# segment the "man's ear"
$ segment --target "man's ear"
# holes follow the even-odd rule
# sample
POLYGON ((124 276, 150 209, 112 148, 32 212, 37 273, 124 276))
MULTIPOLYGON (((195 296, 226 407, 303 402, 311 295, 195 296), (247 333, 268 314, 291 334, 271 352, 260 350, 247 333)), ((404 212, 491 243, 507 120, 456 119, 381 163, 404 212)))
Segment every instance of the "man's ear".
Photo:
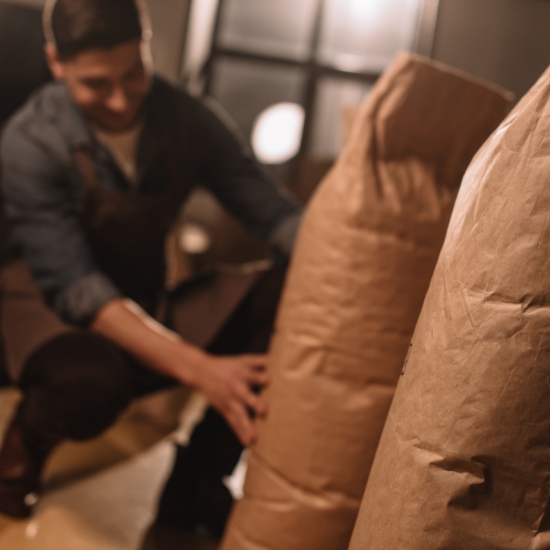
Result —
POLYGON ((53 77, 56 81, 60 81, 65 80, 65 70, 64 65, 59 58, 56 46, 51 43, 47 43, 44 47, 44 51, 47 64, 51 72, 53 77))

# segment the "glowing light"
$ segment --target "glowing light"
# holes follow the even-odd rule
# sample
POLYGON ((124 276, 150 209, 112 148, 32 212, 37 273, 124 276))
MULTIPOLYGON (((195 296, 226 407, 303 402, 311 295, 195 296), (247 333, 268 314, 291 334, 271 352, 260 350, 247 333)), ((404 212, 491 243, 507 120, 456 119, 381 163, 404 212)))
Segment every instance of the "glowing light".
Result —
POLYGON ((265 164, 280 164, 286 162, 295 156, 300 151, 305 115, 303 107, 294 103, 279 103, 268 108, 259 115, 255 122, 252 134, 252 145, 257 158, 265 164))
POLYGON ((211 245, 211 239, 207 232, 203 228, 198 225, 186 223, 181 230, 179 242, 181 249, 190 254, 201 254, 207 251, 211 245))
POLYGON ((379 2, 374 2, 371 0, 348 0, 348 6, 353 16, 362 19, 375 16, 377 11, 379 8, 379 2))

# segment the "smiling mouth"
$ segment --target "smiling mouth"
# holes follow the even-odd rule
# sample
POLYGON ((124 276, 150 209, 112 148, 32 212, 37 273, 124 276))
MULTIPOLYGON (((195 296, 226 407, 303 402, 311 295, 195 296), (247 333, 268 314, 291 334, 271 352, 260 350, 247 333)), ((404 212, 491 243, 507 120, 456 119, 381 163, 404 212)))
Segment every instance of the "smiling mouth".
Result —
POLYGON ((134 111, 129 111, 125 113, 117 113, 104 109, 95 116, 91 115, 90 117, 95 124, 107 131, 124 131, 132 128, 139 119, 140 110, 134 111))

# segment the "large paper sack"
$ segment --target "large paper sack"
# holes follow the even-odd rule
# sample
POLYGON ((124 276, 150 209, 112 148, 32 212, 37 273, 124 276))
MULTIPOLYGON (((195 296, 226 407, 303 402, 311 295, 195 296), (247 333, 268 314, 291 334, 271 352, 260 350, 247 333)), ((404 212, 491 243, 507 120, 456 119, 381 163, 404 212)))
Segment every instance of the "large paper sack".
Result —
POLYGON ((351 546, 353 550, 386 550, 391 548, 413 550, 541 550, 550 548, 548 505, 550 493, 550 69, 476 156, 465 177, 449 231, 415 334, 412 347, 381 441, 351 546))
POLYGON ((378 82, 360 112, 358 122, 342 157, 314 196, 304 219, 278 318, 270 359, 271 384, 266 395, 270 409, 267 420, 261 423, 258 443, 251 455, 244 499, 237 505, 222 549, 227 550, 337 550, 347 548, 371 465, 394 390, 443 240, 460 180, 473 155, 505 115, 508 99, 498 90, 425 60, 404 53, 378 82))

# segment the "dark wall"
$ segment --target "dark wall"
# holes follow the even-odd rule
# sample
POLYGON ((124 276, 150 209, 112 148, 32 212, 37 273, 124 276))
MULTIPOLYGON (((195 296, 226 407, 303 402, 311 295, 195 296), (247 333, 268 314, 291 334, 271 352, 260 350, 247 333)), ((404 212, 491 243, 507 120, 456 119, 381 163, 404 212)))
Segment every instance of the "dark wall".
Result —
POLYGON ((513 91, 518 99, 532 86, 550 63, 550 0, 441 0, 434 49, 434 57, 441 61, 497 83, 513 91))
POLYGON ((50 75, 43 56, 43 35, 41 21, 41 11, 37 8, 6 4, 0 4, 0 125, 4 122, 9 115, 23 103, 28 96, 36 87, 50 79, 50 75))

